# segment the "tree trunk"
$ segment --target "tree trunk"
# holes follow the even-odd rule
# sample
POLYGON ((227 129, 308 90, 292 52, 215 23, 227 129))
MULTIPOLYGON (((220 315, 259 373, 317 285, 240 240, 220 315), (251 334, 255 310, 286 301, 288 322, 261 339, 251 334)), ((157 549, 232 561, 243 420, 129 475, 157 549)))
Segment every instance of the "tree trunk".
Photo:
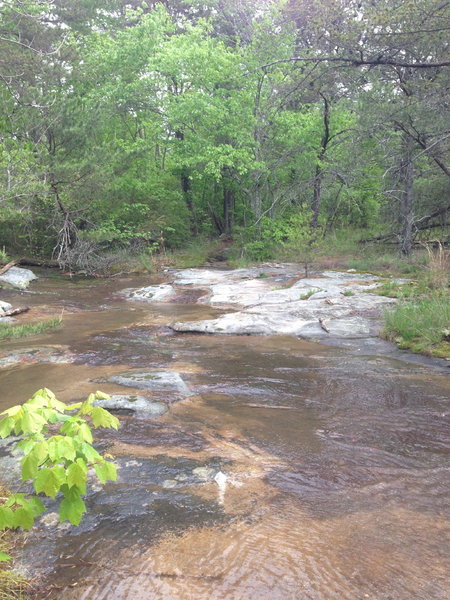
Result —
POLYGON ((323 125, 324 129, 319 152, 317 156, 317 163, 315 173, 313 189, 312 213, 311 226, 315 231, 317 229, 321 205, 321 197, 323 174, 323 169, 322 165, 330 138, 330 107, 328 99, 322 94, 320 94, 324 102, 323 121, 323 125))
POLYGON ((401 252, 406 256, 410 256, 412 249, 413 242, 414 206, 414 174, 413 151, 414 149, 412 141, 405 133, 403 136, 403 159, 401 168, 401 172, 403 183, 403 196, 401 206, 401 222, 402 226, 401 241, 401 252))
POLYGON ((234 195, 232 190, 224 183, 223 196, 223 206, 224 228, 224 233, 228 235, 232 233, 233 226, 234 208, 234 195))
MULTIPOLYGON (((189 170, 187 166, 183 165, 181 168, 180 181, 181 188, 184 200, 189 211, 191 218, 191 224, 190 228, 193 234, 198 234, 192 197, 191 183, 189 175, 189 170)), ((184 140, 184 133, 178 130, 174 133, 176 138, 182 141, 184 140)))

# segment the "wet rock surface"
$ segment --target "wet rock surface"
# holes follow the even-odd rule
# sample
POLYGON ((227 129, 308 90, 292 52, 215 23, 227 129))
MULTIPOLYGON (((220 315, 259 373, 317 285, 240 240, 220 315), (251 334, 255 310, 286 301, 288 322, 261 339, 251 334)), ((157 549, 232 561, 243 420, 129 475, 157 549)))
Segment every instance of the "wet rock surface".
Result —
POLYGON ((151 392, 166 391, 174 393, 182 397, 186 397, 192 394, 190 390, 179 373, 168 371, 149 371, 129 371, 122 374, 110 377, 109 381, 123 386, 137 388, 151 392))
POLYGON ((122 412, 134 414, 136 417, 145 418, 154 418, 162 415, 166 413, 168 409, 167 404, 162 402, 158 402, 144 396, 112 394, 110 398, 101 400, 97 400, 95 404, 113 412, 122 412))
POLYGON ((44 347, 34 348, 23 348, 0 351, 0 368, 18 364, 48 363, 59 364, 73 363, 77 357, 66 347, 44 347))
POLYGON ((234 310, 215 319, 171 323, 173 331, 184 332, 249 335, 289 335, 307 338, 363 338, 376 336, 379 330, 378 319, 382 309, 396 301, 369 292, 380 283, 381 279, 376 275, 327 271, 305 279, 300 270, 291 265, 276 265, 265 268, 240 269, 232 271, 219 271, 199 269, 188 269, 173 273, 171 284, 134 291, 132 298, 144 297, 152 301, 162 301, 166 298, 174 299, 184 287, 206 289, 206 293, 195 301, 215 307, 234 310), (159 288, 163 288, 164 295, 159 294, 159 288))

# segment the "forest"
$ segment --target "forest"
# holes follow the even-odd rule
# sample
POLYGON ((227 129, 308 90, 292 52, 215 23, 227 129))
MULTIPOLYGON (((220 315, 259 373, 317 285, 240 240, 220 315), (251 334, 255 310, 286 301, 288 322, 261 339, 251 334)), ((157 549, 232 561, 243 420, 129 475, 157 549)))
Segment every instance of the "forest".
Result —
POLYGON ((0 63, 0 246, 5 254, 52 258, 63 268, 88 272, 101 271, 102 256, 120 251, 143 256, 219 238, 233 245, 235 255, 254 262, 274 258, 281 247, 303 252, 340 231, 358 233, 360 239, 374 239, 408 257, 421 239, 448 242, 449 180, 449 55, 450 3, 438 0, 167 0, 158 2, 131 0, 6 0, 1 2, 0 63))

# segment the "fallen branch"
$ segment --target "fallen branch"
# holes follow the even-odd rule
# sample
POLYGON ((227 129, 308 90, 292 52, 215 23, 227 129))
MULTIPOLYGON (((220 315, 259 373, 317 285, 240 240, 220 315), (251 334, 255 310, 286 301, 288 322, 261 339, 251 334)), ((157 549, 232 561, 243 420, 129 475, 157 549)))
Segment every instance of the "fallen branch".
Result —
POLYGON ((35 266, 49 268, 59 268, 58 262, 56 260, 48 259, 40 259, 29 257, 21 257, 17 264, 24 266, 35 266))
POLYGON ((2 267, 0 269, 0 275, 2 275, 8 271, 11 268, 17 264, 17 261, 13 260, 14 261, 11 261, 2 267))
POLYGON ((27 312, 31 309, 28 307, 19 307, 17 308, 8 310, 0 313, 0 317, 8 317, 16 315, 27 312))
POLYGON ((330 331, 327 326, 325 320, 323 318, 319 318, 318 320, 320 324, 321 327, 325 332, 330 333, 330 331))
POLYGON ((240 405, 252 408, 272 409, 293 410, 297 410, 297 408, 295 407, 287 406, 283 405, 275 406, 262 404, 254 403, 243 403, 240 405))

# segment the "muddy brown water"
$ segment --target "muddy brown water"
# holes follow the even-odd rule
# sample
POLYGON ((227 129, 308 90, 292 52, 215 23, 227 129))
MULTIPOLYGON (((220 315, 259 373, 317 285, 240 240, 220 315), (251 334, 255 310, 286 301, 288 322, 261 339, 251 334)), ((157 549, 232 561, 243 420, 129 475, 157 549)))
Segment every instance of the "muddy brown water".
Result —
MULTIPOLYGON (((32 305, 28 320, 65 308, 64 326, 57 332, 2 345, 0 356, 23 352, 22 361, 0 369, 1 409, 24 400, 39 387, 48 386, 63 400, 75 400, 98 388, 110 393, 126 393, 127 389, 106 380, 132 368, 178 371, 193 394, 181 401, 167 392, 155 394, 171 406, 165 416, 147 421, 124 414, 119 432, 100 432, 100 447, 114 455, 120 468, 117 482, 94 488, 87 497, 88 513, 78 529, 45 520, 24 536, 21 564, 39 583, 35 597, 93 600, 270 600, 376 600, 445 599, 450 596, 449 449, 449 370, 440 363, 416 363, 386 344, 385 353, 364 351, 360 344, 339 349, 288 337, 200 336, 171 334, 166 326, 169 321, 201 319, 220 314, 217 310, 193 304, 144 304, 125 300, 118 293, 121 289, 151 284, 151 278, 125 278, 107 281, 67 280, 43 272, 29 293, 2 292, 2 298, 16 305, 32 305), (67 363, 41 362, 43 346, 48 355, 57 352, 67 363), (224 491, 211 478, 220 470, 230 478, 224 491), (41 354, 33 355, 28 351, 41 348, 41 354)), ((7 455, 0 462, 4 479, 14 481, 14 462, 7 455)))

